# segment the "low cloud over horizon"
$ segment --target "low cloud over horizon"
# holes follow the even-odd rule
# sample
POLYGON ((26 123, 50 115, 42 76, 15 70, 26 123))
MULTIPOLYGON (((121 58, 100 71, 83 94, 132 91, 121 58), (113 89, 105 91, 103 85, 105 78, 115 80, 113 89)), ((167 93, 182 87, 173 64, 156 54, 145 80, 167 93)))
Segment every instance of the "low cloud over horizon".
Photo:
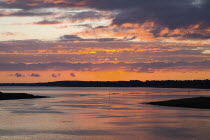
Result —
MULTIPOLYGON (((0 71, 48 71, 46 70, 55 71, 71 71, 92 72, 99 72, 112 71, 116 71, 121 70, 126 72, 147 73, 153 73, 156 71, 180 71, 184 72, 201 71, 210 70, 210 61, 204 61, 200 62, 195 62, 189 63, 185 62, 167 63, 160 62, 154 63, 122 63, 124 62, 112 64, 114 63, 102 63, 98 64, 86 63, 63 63, 59 62, 55 63, 48 63, 28 64, 20 63, 16 64, 8 63, 0 63, 0 71)), ((53 72, 52 77, 56 78, 61 76, 61 73, 54 73, 53 72)), ((41 75, 34 73, 28 76, 35 77, 40 77, 41 75)), ((71 73, 70 76, 75 77, 77 76, 73 73, 71 73)), ((14 75, 23 75, 18 73, 14 75)))

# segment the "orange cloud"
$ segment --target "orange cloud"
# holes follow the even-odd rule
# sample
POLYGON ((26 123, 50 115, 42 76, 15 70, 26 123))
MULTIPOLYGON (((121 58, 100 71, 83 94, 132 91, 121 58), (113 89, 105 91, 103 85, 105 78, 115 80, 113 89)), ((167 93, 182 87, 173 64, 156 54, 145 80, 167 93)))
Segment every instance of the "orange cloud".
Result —
POLYGON ((128 23, 121 25, 113 25, 102 27, 94 28, 94 30, 92 29, 87 29, 84 31, 76 33, 76 34, 81 36, 84 37, 91 37, 93 38, 98 37, 96 38, 105 37, 113 37, 121 39, 128 38, 128 39, 131 38, 135 37, 134 41, 155 41, 155 39, 153 35, 150 31, 153 29, 154 25, 154 23, 153 22, 149 22, 141 25, 137 24, 132 24, 128 23))

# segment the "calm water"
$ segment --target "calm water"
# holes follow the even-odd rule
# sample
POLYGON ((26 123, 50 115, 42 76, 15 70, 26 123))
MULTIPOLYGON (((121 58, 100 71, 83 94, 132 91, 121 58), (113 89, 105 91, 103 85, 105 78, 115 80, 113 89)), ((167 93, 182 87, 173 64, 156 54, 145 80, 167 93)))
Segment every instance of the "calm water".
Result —
POLYGON ((210 95, 210 91, 206 90, 186 89, 178 89, 134 88, 79 88, 47 87, 0 87, 0 90, 4 92, 17 92, 30 93, 40 95, 47 95, 53 98, 26 100, 14 100, 0 101, 0 139, 7 140, 57 140, 193 140, 206 140, 210 139, 210 110, 169 107, 163 107, 141 104, 145 102, 170 99, 206 95, 210 95))

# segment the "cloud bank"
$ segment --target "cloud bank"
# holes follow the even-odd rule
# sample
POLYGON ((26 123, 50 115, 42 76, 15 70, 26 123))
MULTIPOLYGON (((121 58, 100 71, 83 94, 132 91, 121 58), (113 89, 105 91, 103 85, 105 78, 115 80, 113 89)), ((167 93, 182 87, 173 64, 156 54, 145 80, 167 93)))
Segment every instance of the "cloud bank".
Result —
MULTIPOLYGON (((47 63, 41 64, 8 64, 0 63, 0 71, 52 71, 72 71, 93 72, 98 72, 113 71, 122 70, 126 72, 147 73, 152 73, 158 71, 173 71, 188 72, 195 71, 210 70, 210 61, 204 61, 200 62, 196 62, 188 63, 187 62, 167 63, 160 62, 154 63, 129 63, 131 64, 125 63, 115 63, 117 64, 109 63, 94 64, 88 63, 83 63, 85 64, 79 63, 74 64, 70 63, 51 63, 45 64, 47 63)), ((56 78, 61 76, 61 74, 59 73, 54 73, 53 72, 52 77, 56 78)), ((16 72, 15 76, 18 77, 24 76, 16 72)), ((30 76, 37 77, 41 76, 37 74, 32 74, 30 76)), ((77 76, 73 73, 69 74, 73 77, 77 76)))

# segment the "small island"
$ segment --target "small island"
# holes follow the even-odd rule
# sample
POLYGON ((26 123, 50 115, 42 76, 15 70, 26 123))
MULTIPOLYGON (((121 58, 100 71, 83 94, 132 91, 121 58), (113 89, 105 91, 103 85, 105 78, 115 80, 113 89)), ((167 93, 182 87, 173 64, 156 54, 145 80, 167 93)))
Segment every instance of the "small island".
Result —
POLYGON ((27 99, 42 98, 49 98, 46 96, 41 96, 35 95, 24 93, 2 93, 0 90, 0 100, 10 100, 23 99, 27 99))
POLYGON ((165 106, 180 107, 195 108, 206 109, 210 109, 210 97, 197 97, 193 98, 189 98, 177 99, 164 101, 150 102, 146 104, 149 104, 154 105, 165 106))

